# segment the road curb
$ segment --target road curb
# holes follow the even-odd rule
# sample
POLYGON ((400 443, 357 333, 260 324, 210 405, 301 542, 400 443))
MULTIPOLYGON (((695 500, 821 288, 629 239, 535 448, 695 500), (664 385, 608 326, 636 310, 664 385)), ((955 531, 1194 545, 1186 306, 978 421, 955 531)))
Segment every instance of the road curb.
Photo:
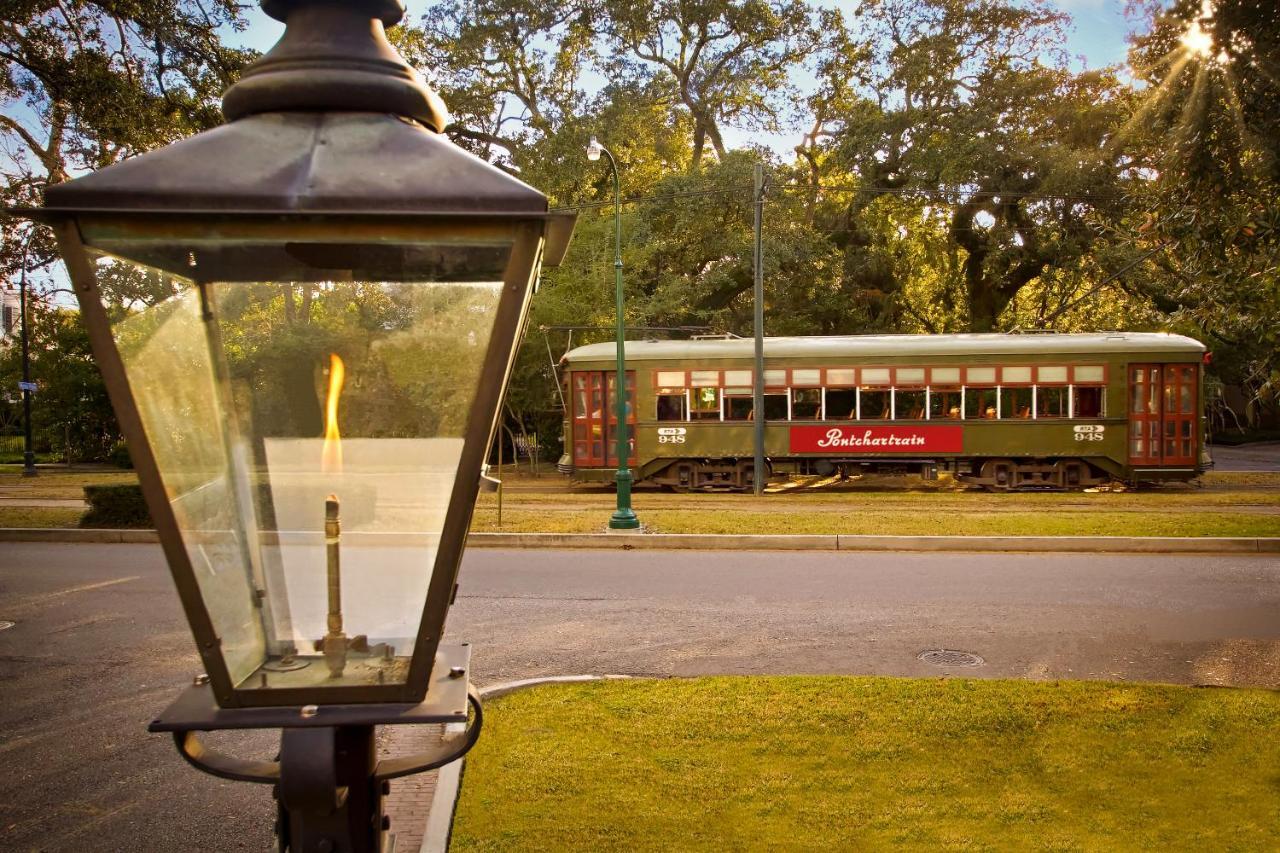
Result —
POLYGON ((943 552, 948 551, 1132 553, 1243 553, 1280 552, 1280 538, 1230 537, 982 536, 886 536, 882 535, 646 534, 472 533, 467 540, 470 547, 519 549, 530 548, 647 550, 758 550, 943 552))
MULTIPOLYGON (((505 533, 471 533, 466 543, 473 548, 542 549, 692 550, 968 552, 1183 553, 1280 553, 1280 537, 1120 537, 1092 536, 935 536, 735 534, 505 533)), ((156 531, 143 529, 13 528, 0 529, 0 542, 22 542, 104 544, 141 544, 159 542, 156 531)))
MULTIPOLYGON (((417 853, 448 853, 453 821, 460 790, 465 761, 465 756, 438 769, 435 791, 430 806, 422 843, 417 853)), ((495 684, 479 691, 482 700, 493 699, 522 689, 549 684, 577 683, 630 678, 623 675, 571 675, 533 678, 495 684)), ((452 726, 464 726, 460 723, 452 726)))
POLYGON ((0 542, 39 542, 62 543, 83 543, 88 544, 157 543, 159 539, 156 531, 148 529, 91 529, 69 528, 0 528, 0 542))

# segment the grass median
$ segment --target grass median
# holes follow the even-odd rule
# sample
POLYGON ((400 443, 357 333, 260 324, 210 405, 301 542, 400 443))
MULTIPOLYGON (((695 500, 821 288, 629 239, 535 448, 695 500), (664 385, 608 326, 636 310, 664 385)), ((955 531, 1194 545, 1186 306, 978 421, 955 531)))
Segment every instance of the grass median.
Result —
MULTIPOLYGON (((862 485, 823 490, 802 490, 758 497, 748 494, 672 494, 647 490, 636 493, 633 503, 647 530, 662 533, 764 534, 967 535, 1215 536, 1280 537, 1280 473, 1210 473, 1204 477, 1204 488, 1186 484, 1124 492, 987 494, 897 478, 874 487, 862 485)), ((477 532, 597 533, 604 529, 616 498, 603 488, 570 488, 560 476, 529 477, 506 470, 501 525, 494 494, 480 495, 472 529, 477 532)), ((75 527, 78 509, 13 506, 22 500, 82 500, 84 486, 136 483, 135 475, 129 471, 44 469, 36 479, 22 479, 19 466, 0 467, 0 497, 12 505, 0 507, 0 527, 75 527)))
POLYGON ((1280 722, 1280 696, 1273 692, 1124 684, 829 677, 775 677, 629 681, 540 687, 487 703, 484 733, 468 759, 451 848, 456 851, 537 850, 816 850, 821 849, 1256 850, 1280 847, 1280 798, 1275 775, 1280 746, 1270 734, 1280 722))

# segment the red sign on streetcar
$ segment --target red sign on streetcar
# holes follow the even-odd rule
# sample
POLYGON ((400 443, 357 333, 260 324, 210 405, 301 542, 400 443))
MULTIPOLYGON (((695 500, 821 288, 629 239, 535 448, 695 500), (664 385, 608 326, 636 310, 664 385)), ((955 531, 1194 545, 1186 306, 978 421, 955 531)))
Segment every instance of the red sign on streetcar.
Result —
POLYGON ((963 451, 963 427, 956 425, 938 426, 847 426, 806 425, 790 427, 790 452, 815 453, 958 453, 963 451))

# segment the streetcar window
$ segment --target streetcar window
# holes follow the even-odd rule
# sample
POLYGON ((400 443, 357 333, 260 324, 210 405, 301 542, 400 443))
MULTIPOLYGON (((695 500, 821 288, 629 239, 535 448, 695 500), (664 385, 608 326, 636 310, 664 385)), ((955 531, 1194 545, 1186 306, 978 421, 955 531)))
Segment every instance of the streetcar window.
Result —
POLYGON ((662 386, 679 387, 684 387, 686 383, 685 375, 684 371, 658 371, 656 378, 657 384, 662 386))
POLYGON ((657 408, 656 413, 658 421, 682 421, 686 420, 685 404, 686 398, 684 391, 675 391, 671 389, 660 389, 657 399, 657 408))
POLYGON ((1037 383, 1060 383, 1065 384, 1067 381, 1067 366, 1040 366, 1036 368, 1037 383))
POLYGON ((1067 388, 1059 386, 1038 386, 1036 390, 1036 418, 1063 418, 1067 416, 1067 388))
POLYGON ((766 369, 764 372, 764 383, 767 388, 785 388, 787 385, 787 371, 784 369, 766 369))
POLYGON ((1073 390, 1073 410, 1076 418, 1097 418, 1105 416, 1104 406, 1105 396, 1103 387, 1076 386, 1073 390))
POLYGON ((980 385, 987 384, 994 385, 996 381, 996 368, 992 367, 971 367, 966 369, 966 382, 980 385))
POLYGON ((705 387, 693 389, 691 393, 691 404, 690 419, 695 420, 720 420, 720 389, 716 388, 705 387))
POLYGON ((749 395, 738 395, 732 396, 725 394, 725 419, 738 421, 753 420, 754 404, 753 397, 749 395))
POLYGON ((896 394, 894 414, 897 420, 923 420, 925 416, 926 394, 924 390, 896 390, 896 394))
POLYGON ((766 420, 786 420, 787 416, 787 394, 771 393, 764 395, 764 409, 766 420))
POLYGON ((1027 419, 1031 418, 1032 391, 1031 387, 1018 387, 1010 388, 1006 387, 1002 389, 1000 412, 1003 419, 1027 419))
POLYGON ((930 383, 937 385, 959 385, 961 381, 960 376, 960 368, 956 367, 939 367, 930 369, 930 383))
POLYGON ((996 388, 964 388, 964 415, 966 420, 995 420, 996 414, 996 388))
POLYGON ((887 368, 863 368, 861 371, 862 382, 866 385, 890 385, 890 370, 887 368))
POLYGON ((856 384, 856 370, 853 368, 834 368, 826 370, 826 382, 828 386, 838 385, 839 386, 852 386, 856 384))
POLYGON ((1105 382, 1105 367, 1100 365, 1088 365, 1086 366, 1077 366, 1073 367, 1073 380, 1077 383, 1101 383, 1105 382))
POLYGON ((897 368, 895 382, 899 385, 921 385, 925 384, 925 368, 897 368))
MULTIPOLYGON (((726 370, 724 373, 724 383, 726 387, 737 386, 743 386, 750 387, 753 382, 753 372, 749 370, 726 370)), ((726 394, 733 393, 726 390, 726 394)))
POLYGON ((842 389, 828 388, 826 392, 826 420, 854 420, 857 416, 857 395, 855 389, 842 389))
POLYGON ((1001 380, 1002 384, 1020 383, 1031 383, 1031 368, 1028 366, 1019 366, 1015 367, 1001 367, 1001 380))
POLYGON ((815 420, 821 418, 821 404, 822 394, 820 388, 792 388, 791 393, 791 416, 793 420, 815 420))
POLYGON ((716 370, 695 370, 690 372, 690 384, 694 387, 717 387, 720 383, 720 373, 716 370))
POLYGON ((929 404, 929 417, 933 420, 942 420, 959 419, 961 412, 961 393, 957 390, 931 390, 929 404))
POLYGON ((865 420, 887 420, 891 418, 890 392, 885 390, 863 389, 861 393, 861 418, 865 420))
POLYGON ((793 369, 791 379, 792 385, 800 385, 804 386, 817 385, 821 383, 821 371, 818 369, 793 369))

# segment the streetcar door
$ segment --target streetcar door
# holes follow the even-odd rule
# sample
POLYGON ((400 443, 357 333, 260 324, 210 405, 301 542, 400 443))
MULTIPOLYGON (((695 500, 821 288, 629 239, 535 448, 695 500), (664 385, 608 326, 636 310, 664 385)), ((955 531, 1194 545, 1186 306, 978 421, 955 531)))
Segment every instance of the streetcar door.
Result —
POLYGON ((1159 365, 1130 365, 1129 370, 1129 460, 1131 465, 1185 467, 1196 465, 1196 435, 1198 378, 1196 365, 1178 364, 1159 365))
POLYGON ((572 373, 573 413, 572 429, 573 439, 573 459, 576 466, 592 467, 605 465, 605 450, 604 419, 606 410, 605 399, 604 372, 596 371, 586 372, 576 372, 572 373))
MULTIPOLYGON (((606 409, 607 413, 606 430, 605 459, 606 465, 617 466, 616 407, 616 371, 609 371, 605 373, 606 379, 606 409)), ((626 422, 628 426, 628 466, 636 462, 636 434, 635 375, 634 371, 626 371, 626 422)))
POLYGON ((1163 464, 1171 466, 1192 467, 1196 464, 1196 438, 1198 377, 1196 365, 1177 364, 1163 366, 1163 431, 1162 450, 1163 464))
MULTIPOLYGON (((573 456, 575 465, 583 467, 603 467, 616 465, 616 416, 614 401, 615 386, 614 371, 587 371, 572 373, 573 405, 573 456)), ((635 373, 629 370, 626 375, 627 385, 627 422, 629 426, 630 463, 635 461, 635 373)))

